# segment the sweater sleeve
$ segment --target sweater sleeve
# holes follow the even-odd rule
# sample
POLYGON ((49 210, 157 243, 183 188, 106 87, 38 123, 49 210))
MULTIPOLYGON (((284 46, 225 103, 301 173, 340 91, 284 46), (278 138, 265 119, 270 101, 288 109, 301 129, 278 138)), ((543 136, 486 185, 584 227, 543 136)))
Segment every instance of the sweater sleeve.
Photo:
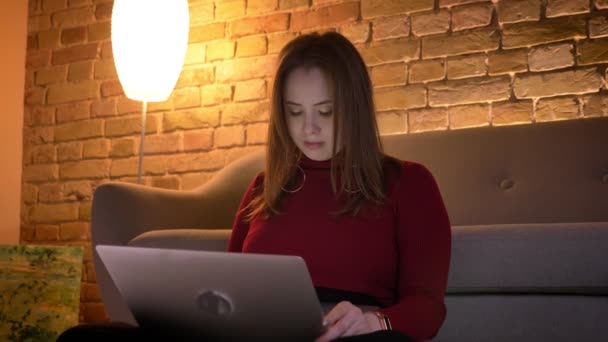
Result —
POLYGON ((444 303, 451 253, 451 230, 448 215, 436 182, 430 171, 421 164, 409 163, 403 169, 397 185, 397 239, 399 254, 399 262, 397 290, 397 303, 382 310, 390 319, 393 329, 405 333, 418 341, 430 339, 436 335, 446 316, 446 308, 444 303))
POLYGON ((242 252, 244 242, 249 230, 249 222, 244 218, 247 214, 244 210, 254 198, 256 192, 260 190, 263 185, 263 173, 260 173, 252 180, 241 200, 233 225, 230 239, 228 245, 228 252, 242 252))

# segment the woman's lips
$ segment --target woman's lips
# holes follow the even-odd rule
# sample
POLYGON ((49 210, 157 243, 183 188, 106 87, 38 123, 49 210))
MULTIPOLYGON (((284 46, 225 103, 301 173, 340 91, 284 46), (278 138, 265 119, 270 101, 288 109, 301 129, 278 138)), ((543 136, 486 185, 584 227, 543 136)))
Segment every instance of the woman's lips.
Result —
POLYGON ((323 145, 325 143, 321 142, 309 142, 305 141, 304 144, 304 146, 310 149, 320 149, 323 145))

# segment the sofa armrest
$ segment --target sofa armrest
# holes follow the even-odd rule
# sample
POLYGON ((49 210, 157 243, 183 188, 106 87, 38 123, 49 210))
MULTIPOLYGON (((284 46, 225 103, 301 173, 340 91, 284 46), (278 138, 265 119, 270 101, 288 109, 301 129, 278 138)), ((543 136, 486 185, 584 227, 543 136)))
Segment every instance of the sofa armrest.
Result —
POLYGON ((138 247, 164 248, 177 249, 215 251, 226 251, 232 230, 228 229, 165 229, 159 230, 149 231, 140 235, 129 241, 128 245, 138 247))

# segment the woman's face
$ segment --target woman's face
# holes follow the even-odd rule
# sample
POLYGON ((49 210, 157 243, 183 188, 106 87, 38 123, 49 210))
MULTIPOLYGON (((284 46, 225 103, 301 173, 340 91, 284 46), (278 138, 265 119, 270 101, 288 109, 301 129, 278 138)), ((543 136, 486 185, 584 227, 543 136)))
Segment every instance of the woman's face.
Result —
POLYGON ((287 77, 284 90, 284 110, 289 133, 296 146, 309 158, 313 160, 322 161, 332 158, 333 142, 333 99, 329 82, 319 68, 312 68, 308 70, 301 68, 296 68, 287 77))

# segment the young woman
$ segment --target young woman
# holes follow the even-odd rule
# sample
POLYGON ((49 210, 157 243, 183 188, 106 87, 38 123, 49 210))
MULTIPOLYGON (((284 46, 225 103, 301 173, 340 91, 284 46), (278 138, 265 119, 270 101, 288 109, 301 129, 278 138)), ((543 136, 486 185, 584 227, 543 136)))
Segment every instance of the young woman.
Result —
POLYGON ((284 47, 279 56, 279 63, 274 82, 265 171, 254 179, 244 197, 233 228, 228 250, 235 252, 299 255, 304 258, 321 301, 327 303, 329 310, 325 318, 328 330, 317 341, 325 341, 351 336, 373 340, 424 340, 435 336, 446 315, 444 296, 446 290, 451 246, 450 224, 439 190, 432 175, 423 165, 397 160, 383 154, 376 123, 371 83, 365 64, 355 47, 341 34, 330 32, 320 35, 315 33, 299 36, 284 47))
MULTIPOLYGON (((278 69, 275 76, 268 136, 266 168, 251 183, 243 198, 233 228, 228 250, 234 252, 299 255, 305 260, 318 295, 327 312, 325 318, 326 331, 316 341, 415 341, 428 339, 436 335, 446 315, 444 301, 451 250, 450 224, 439 190, 431 173, 421 164, 393 159, 383 153, 376 123, 371 83, 365 64, 355 47, 341 34, 330 32, 321 35, 316 33, 301 35, 286 45, 280 53, 278 69)), ((145 333, 129 326, 112 324, 79 326, 65 332, 58 341, 145 338, 145 333)))

